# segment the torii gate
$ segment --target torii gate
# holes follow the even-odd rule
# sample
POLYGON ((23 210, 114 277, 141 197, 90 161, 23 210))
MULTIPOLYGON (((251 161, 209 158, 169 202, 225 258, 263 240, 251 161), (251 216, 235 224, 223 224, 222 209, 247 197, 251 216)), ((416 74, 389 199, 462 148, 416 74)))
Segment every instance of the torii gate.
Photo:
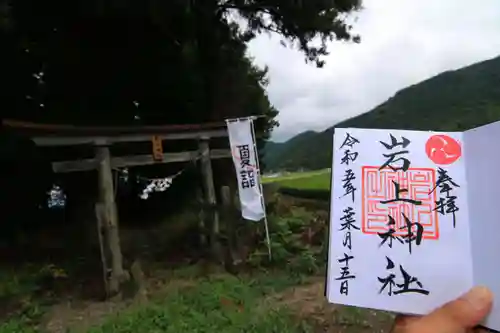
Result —
MULTIPOLYGON (((128 279, 128 274, 124 269, 118 229, 118 220, 117 207, 115 202, 112 169, 116 168, 191 161, 201 155, 201 167, 204 181, 205 199, 208 205, 212 207, 216 206, 216 197, 211 163, 211 159, 231 158, 231 153, 229 149, 209 149, 209 139, 214 138, 228 137, 228 134, 224 123, 216 123, 189 125, 177 125, 130 127, 80 127, 68 125, 39 124, 13 120, 3 120, 3 126, 20 131, 26 131, 37 146, 46 147, 85 145, 94 146, 95 158, 87 159, 53 162, 52 167, 54 172, 59 173, 98 170, 99 198, 95 206, 101 247, 101 254, 106 292, 108 297, 119 293, 121 283, 128 279), (151 140, 152 146, 152 154, 135 155, 115 157, 111 156, 109 147, 118 143, 146 142, 151 140), (199 146, 198 151, 186 151, 175 153, 163 153, 163 144, 164 140, 199 140, 199 146), (107 275, 108 265, 107 252, 110 252, 111 274, 107 275)), ((217 211, 212 209, 211 218, 212 253, 218 256, 219 220, 217 211)))

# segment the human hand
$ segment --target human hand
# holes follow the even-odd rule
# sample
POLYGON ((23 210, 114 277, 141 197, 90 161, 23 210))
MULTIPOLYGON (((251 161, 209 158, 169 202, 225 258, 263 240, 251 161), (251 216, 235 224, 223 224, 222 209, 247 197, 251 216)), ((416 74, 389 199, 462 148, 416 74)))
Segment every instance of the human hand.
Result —
POLYGON ((394 333, 456 333, 481 332, 481 329, 474 329, 488 314, 492 308, 493 298, 491 291, 484 287, 475 287, 467 293, 459 298, 446 304, 428 315, 419 317, 415 316, 401 316, 397 317, 391 332, 394 333))

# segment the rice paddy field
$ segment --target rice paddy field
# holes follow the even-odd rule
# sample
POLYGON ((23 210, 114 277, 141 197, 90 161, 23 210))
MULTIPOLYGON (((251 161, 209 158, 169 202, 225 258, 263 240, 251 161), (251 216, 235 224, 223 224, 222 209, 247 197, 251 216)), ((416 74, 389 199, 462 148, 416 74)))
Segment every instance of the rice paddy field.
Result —
POLYGON ((316 171, 308 172, 300 172, 287 174, 277 177, 263 177, 263 183, 274 183, 278 184, 282 187, 307 190, 323 190, 330 191, 331 171, 327 169, 325 170, 316 171))

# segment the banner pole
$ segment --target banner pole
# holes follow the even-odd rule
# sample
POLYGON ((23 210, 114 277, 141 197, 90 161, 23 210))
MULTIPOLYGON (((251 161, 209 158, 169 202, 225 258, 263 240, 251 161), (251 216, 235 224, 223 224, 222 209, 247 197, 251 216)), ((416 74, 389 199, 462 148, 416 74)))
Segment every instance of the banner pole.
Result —
POLYGON ((272 255, 270 238, 269 231, 267 215, 264 196, 263 193, 262 178, 258 154, 255 131, 254 126, 253 119, 249 118, 253 140, 253 146, 255 158, 259 180, 260 194, 261 202, 264 214, 264 219, 266 238, 268 250, 268 255, 270 262, 272 259, 272 255))

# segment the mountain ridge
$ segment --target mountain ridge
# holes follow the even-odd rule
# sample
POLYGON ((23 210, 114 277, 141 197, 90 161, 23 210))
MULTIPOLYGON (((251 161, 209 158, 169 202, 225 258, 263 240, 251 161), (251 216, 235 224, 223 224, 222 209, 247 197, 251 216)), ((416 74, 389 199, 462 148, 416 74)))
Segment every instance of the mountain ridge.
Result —
POLYGON ((500 57, 496 57, 457 69, 445 71, 425 80, 402 89, 372 110, 354 117, 344 120, 321 132, 308 131, 301 133, 287 141, 279 144, 279 149, 275 150, 272 144, 266 147, 264 154, 264 160, 269 170, 323 169, 331 166, 331 155, 332 137, 335 127, 383 128, 392 129, 428 130, 445 131, 462 131, 495 121, 500 119, 500 57))

